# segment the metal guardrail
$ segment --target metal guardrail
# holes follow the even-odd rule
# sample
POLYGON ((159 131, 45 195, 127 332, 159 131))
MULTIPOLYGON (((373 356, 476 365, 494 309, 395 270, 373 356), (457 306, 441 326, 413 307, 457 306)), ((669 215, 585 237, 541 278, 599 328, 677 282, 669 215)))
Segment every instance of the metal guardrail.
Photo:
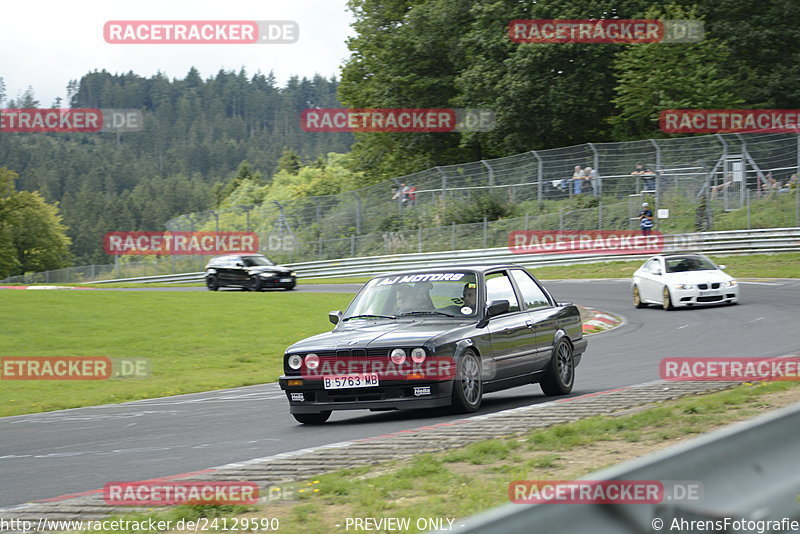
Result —
MULTIPOLYGON (((513 254, 506 246, 501 248, 479 249, 348 258, 289 264, 285 265, 298 273, 299 277, 322 277, 369 276, 398 270, 464 264, 514 263, 530 267, 568 265, 627 260, 647 256, 639 253, 614 254, 513 254)), ((670 235, 665 236, 665 252, 693 251, 721 255, 739 255, 786 252, 800 252, 800 228, 782 228, 780 229, 739 230, 670 235)), ((204 272, 97 281, 91 284, 112 283, 185 282, 202 280, 204 272)))
POLYGON ((458 532, 487 534, 574 533, 609 534, 672 532, 788 532, 790 527, 761 529, 756 525, 745 529, 688 527, 672 528, 674 521, 713 521, 727 518, 751 521, 800 520, 800 471, 796 467, 797 452, 800 448, 800 403, 748 421, 716 431, 660 452, 615 466, 586 477, 585 480, 629 480, 696 481, 702 484, 702 500, 688 504, 552 504, 527 505, 521 504, 507 504, 465 520, 458 532))

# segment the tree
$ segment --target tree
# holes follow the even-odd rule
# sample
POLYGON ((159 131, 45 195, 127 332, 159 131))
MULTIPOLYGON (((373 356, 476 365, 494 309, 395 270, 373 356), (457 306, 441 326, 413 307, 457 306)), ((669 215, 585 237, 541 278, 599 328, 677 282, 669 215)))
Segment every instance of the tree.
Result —
POLYGON ((283 171, 287 172, 287 173, 296 175, 301 168, 302 164, 298 155, 295 151, 285 146, 277 165, 275 172, 277 173, 283 171))
POLYGON ((0 168, 0 277, 32 271, 39 271, 62 268, 68 266, 70 262, 69 247, 70 243, 57 206, 46 203, 38 192, 14 191, 13 182, 17 177, 16 173, 5 168, 0 168))
MULTIPOLYGON (((734 76, 726 71, 730 56, 727 46, 711 37, 693 44, 665 44, 659 43, 630 45, 616 57, 613 68, 618 80, 613 101, 619 112, 608 120, 613 125, 616 140, 664 136, 657 130, 660 111, 667 109, 725 109, 741 107, 745 100, 740 97, 739 83, 734 76)), ((669 6, 663 11, 654 9, 647 12, 645 19, 699 19, 695 8, 686 10, 678 6, 669 6)))

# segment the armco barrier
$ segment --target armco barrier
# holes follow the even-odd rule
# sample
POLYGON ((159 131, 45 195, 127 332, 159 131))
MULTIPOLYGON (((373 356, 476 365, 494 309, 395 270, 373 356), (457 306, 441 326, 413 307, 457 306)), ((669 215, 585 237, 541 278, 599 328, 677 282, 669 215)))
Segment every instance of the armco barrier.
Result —
POLYGON ((800 448, 800 403, 749 421, 719 430, 649 456, 621 464, 583 478, 594 480, 688 480, 701 482, 703 488, 702 501, 690 504, 565 504, 561 503, 532 505, 508 504, 459 522, 465 525, 457 531, 463 533, 502 534, 524 534, 539 532, 551 534, 572 533, 611 534, 670 532, 791 532, 785 527, 761 529, 757 521, 800 520, 800 507, 797 500, 800 493, 800 471, 796 467, 797 452, 800 448), (725 518, 755 522, 751 528, 671 528, 682 519, 686 521, 724 521, 725 518))
MULTIPOLYGON (((513 263, 531 267, 567 265, 628 260, 647 256, 640 254, 512 254, 506 246, 501 248, 479 249, 348 258, 289 264, 285 265, 298 273, 299 278, 320 277, 368 276, 400 270, 463 264, 480 264, 513 263)), ((719 255, 739 255, 790 252, 800 252, 800 228, 725 231, 671 235, 665 236, 665 252, 693 251, 719 255)), ((140 282, 181 282, 202 280, 203 272, 98 281, 91 283, 140 282)))

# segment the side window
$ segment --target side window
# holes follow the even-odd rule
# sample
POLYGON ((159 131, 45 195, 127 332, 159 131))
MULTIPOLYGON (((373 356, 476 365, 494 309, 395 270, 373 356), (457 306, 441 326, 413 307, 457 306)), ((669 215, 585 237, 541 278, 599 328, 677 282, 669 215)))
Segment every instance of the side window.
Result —
POLYGON ((487 304, 494 300, 509 300, 509 312, 520 311, 520 306, 518 300, 515 294, 510 280, 506 273, 496 273, 486 276, 487 304))
POLYGON ((516 269, 511 271, 512 275, 520 290, 525 308, 530 309, 550 306, 550 304, 545 294, 535 281, 523 270, 516 269))
POLYGON ((658 259, 656 258, 652 258, 646 265, 645 269, 650 272, 654 273, 660 270, 660 263, 658 259))

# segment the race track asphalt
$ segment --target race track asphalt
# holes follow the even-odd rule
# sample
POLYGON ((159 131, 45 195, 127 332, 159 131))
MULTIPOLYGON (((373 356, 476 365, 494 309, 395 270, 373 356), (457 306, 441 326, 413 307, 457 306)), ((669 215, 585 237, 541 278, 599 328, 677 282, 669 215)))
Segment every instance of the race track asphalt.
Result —
MULTIPOLYGON (((0 419, 0 508, 98 488, 111 481, 130 481, 191 472, 228 463, 337 442, 373 436, 461 418, 439 410, 404 412, 336 412, 323 427, 303 427, 288 414, 287 401, 275 383, 248 387, 0 419)), ((741 305, 668 311, 654 308, 636 309, 630 305, 629 281, 613 280, 545 282, 558 301, 569 301, 624 316, 625 325, 590 338, 588 350, 576 372, 575 396, 658 379, 658 363, 663 357, 742 356, 779 356, 800 351, 797 326, 800 280, 743 282, 741 305)), ((486 396, 481 414, 547 401, 538 386, 530 385, 486 396)), ((328 284, 312 290, 354 291, 360 286, 328 284)), ((309 291, 311 286, 298 286, 298 290, 309 291)))

